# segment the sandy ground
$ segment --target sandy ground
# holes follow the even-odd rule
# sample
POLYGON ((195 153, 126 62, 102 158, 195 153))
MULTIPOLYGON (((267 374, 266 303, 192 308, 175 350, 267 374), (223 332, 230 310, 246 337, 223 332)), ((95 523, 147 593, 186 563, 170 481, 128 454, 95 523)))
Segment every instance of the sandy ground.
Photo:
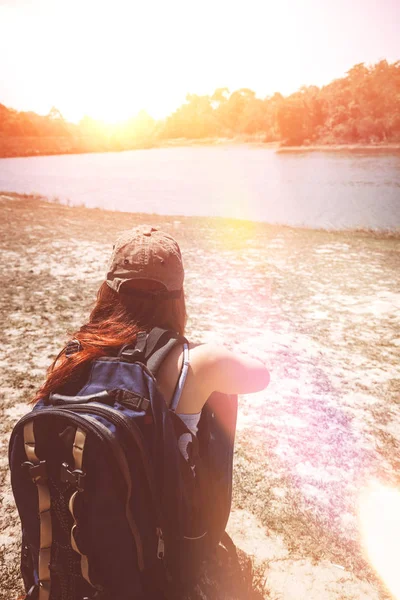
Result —
MULTIPOLYGON (((2 341, 0 362, 1 400, 1 461, 2 507, 0 515, 1 538, 1 599, 15 600, 21 591, 18 570, 19 526, 7 474, 7 443, 12 426, 27 410, 26 404, 43 379, 45 370, 71 332, 83 322, 103 277, 115 233, 145 221, 161 226, 179 239, 185 260, 189 319, 187 335, 195 341, 223 341, 228 347, 260 356, 271 369, 271 384, 264 392, 241 397, 236 449, 233 508, 228 529, 238 549, 243 578, 240 586, 225 568, 225 578, 198 591, 197 597, 232 600, 249 598, 354 600, 394 598, 400 587, 397 563, 390 569, 394 556, 399 556, 400 523, 386 518, 398 499, 391 490, 400 488, 400 246, 399 237, 362 233, 312 231, 229 220, 139 215, 66 207, 36 199, 0 193, 0 236, 3 268, 1 278, 2 341), (384 587, 374 567, 386 578, 384 587)), ((220 574, 215 567, 209 578, 217 580, 220 574)))

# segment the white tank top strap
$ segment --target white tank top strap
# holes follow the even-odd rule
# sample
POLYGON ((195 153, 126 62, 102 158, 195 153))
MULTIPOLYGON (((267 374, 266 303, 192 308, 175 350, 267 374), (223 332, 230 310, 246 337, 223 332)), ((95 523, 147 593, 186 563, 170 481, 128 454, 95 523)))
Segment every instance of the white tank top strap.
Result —
POLYGON ((183 345, 183 362, 181 371, 176 388, 175 389, 173 397, 171 402, 170 409, 175 412, 179 402, 184 386, 188 372, 190 362, 189 361, 189 348, 188 343, 185 342, 183 345))

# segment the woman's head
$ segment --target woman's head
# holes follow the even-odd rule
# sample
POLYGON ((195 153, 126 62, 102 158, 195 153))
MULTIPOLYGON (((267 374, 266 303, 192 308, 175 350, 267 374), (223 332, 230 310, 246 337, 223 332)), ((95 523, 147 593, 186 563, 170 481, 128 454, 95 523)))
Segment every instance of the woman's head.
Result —
POLYGON ((50 393, 62 386, 89 361, 104 355, 113 355, 122 345, 134 341, 139 331, 150 331, 154 326, 169 329, 183 335, 186 322, 186 312, 183 288, 184 272, 179 246, 172 237, 152 227, 140 227, 124 233, 118 238, 114 247, 106 279, 99 289, 96 302, 87 322, 72 337, 79 341, 80 351, 67 357, 64 349, 50 367, 45 383, 39 391, 34 400, 48 397, 50 393))
POLYGON ((132 339, 138 331, 150 331, 154 326, 172 330, 183 336, 186 323, 186 313, 185 298, 183 288, 178 295, 170 297, 164 294, 160 284, 145 280, 139 280, 132 282, 128 282, 122 286, 120 292, 116 292, 105 282, 101 285, 97 295, 97 299, 87 324, 79 330, 83 333, 85 329, 97 329, 106 337, 109 330, 115 331, 121 325, 121 334, 132 339))
POLYGON ((153 282, 160 285, 154 289, 154 293, 162 293, 167 297, 178 297, 183 288, 184 272, 181 254, 178 244, 172 237, 156 228, 148 226, 141 226, 125 232, 119 236, 114 245, 106 281, 110 288, 118 292, 135 282, 153 282))
POLYGON ((114 245, 105 283, 100 287, 97 303, 91 315, 91 320, 99 321, 120 315, 122 310, 124 321, 131 320, 141 329, 148 330, 156 326, 175 331, 183 335, 186 321, 186 314, 183 288, 184 272, 180 249, 173 237, 151 226, 141 226, 120 234, 114 245))

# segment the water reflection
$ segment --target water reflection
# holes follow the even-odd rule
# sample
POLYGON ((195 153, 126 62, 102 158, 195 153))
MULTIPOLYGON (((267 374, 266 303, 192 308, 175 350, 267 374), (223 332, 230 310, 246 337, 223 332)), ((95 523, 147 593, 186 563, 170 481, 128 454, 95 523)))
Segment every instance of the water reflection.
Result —
POLYGON ((400 152, 338 152, 323 152, 277 153, 270 149, 230 146, 226 147, 197 147, 156 149, 117 153, 0 159, 0 190, 40 194, 76 204, 136 212, 209 216, 220 216, 319 228, 359 228, 391 229, 400 227, 400 152))

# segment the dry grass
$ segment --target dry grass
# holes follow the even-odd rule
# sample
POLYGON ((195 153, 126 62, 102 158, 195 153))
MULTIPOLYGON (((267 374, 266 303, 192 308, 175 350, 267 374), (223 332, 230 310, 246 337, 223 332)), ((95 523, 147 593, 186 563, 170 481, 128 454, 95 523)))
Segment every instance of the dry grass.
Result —
POLYGON ((185 260, 189 317, 188 336, 199 341, 218 340, 232 348, 259 355, 271 369, 271 384, 265 392, 241 398, 236 450, 233 510, 230 533, 244 553, 239 553, 241 585, 229 575, 236 568, 218 563, 196 598, 281 598, 376 599, 389 597, 374 573, 362 547, 358 517, 359 492, 374 481, 400 486, 399 465, 400 416, 399 411, 400 282, 399 237, 359 232, 325 232, 219 219, 148 216, 69 207, 7 193, 0 197, 1 216, 0 235, 4 266, 1 284, 2 337, 1 384, 2 503, 1 520, 3 557, 7 557, 1 576, 1 598, 14 600, 20 590, 17 567, 18 524, 8 483, 6 453, 8 437, 14 423, 26 410, 26 403, 40 383, 48 365, 70 332, 84 321, 102 277, 116 232, 144 221, 159 224, 179 239, 185 260), (291 590, 288 579, 295 581, 303 593, 291 590), (217 571, 222 583, 216 584, 217 571))

